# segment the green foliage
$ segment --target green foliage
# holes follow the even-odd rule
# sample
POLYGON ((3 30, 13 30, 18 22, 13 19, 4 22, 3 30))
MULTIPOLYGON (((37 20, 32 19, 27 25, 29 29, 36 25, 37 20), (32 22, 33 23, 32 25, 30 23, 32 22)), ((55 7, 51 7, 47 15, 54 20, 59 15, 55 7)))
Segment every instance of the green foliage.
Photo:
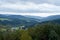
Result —
POLYGON ((11 30, 10 26, 9 28, 5 28, 5 27, 1 25, 0 32, 0 40, 60 40, 60 25, 55 23, 54 24, 50 22, 49 23, 45 23, 36 25, 33 27, 29 27, 29 28, 25 30, 25 29, 12 30, 11 30), (2 31, 2 29, 3 29, 3 30, 2 31))
POLYGON ((33 39, 34 40, 59 40, 60 38, 60 25, 58 24, 46 23, 44 24, 40 24, 34 27, 28 29, 29 32, 33 39))
POLYGON ((29 35, 28 31, 24 30, 21 30, 21 35, 20 39, 23 40, 32 40, 31 36, 29 35))

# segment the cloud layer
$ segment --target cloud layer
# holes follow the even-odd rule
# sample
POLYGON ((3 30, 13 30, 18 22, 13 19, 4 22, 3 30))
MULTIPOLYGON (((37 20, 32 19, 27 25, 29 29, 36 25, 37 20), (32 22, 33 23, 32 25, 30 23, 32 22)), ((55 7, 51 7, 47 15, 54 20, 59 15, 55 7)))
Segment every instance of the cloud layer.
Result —
MULTIPOLYGON (((52 14, 53 12, 54 14, 57 13, 58 14, 60 13, 60 0, 0 0, 0 12, 3 12, 4 13, 4 12, 9 14, 9 13, 14 13, 17 14, 18 13, 19 14, 19 13, 23 13, 24 14, 24 13, 32 13, 33 15, 34 13, 39 13, 42 14, 42 13, 49 13, 52 14)), ((1 14, 1 13, 0 14, 1 14)))

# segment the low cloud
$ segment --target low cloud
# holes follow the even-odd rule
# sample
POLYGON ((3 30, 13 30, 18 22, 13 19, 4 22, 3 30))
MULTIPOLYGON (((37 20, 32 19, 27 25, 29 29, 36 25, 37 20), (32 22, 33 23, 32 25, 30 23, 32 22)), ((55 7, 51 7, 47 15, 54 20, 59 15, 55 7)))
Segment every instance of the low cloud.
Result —
POLYGON ((60 6, 58 6, 51 4, 45 3, 41 4, 37 4, 29 2, 25 3, 27 4, 18 3, 20 4, 16 3, 16 4, 7 3, 9 4, 5 3, 7 4, 1 4, 0 9, 0 11, 7 11, 10 12, 8 11, 13 12, 25 13, 23 12, 28 13, 59 13, 60 11, 60 6))
POLYGON ((45 16, 50 15, 51 15, 55 14, 53 15, 58 14, 59 16, 60 12, 60 4, 58 4, 60 1, 58 0, 0 0, 0 14, 17 14, 21 15, 20 14, 25 15, 29 14, 27 15, 33 15, 37 16, 35 15, 42 16, 40 15, 44 16, 45 15, 45 16), (46 15, 44 14, 48 14, 46 15), (42 14, 43 14, 44 15, 42 15, 42 14))

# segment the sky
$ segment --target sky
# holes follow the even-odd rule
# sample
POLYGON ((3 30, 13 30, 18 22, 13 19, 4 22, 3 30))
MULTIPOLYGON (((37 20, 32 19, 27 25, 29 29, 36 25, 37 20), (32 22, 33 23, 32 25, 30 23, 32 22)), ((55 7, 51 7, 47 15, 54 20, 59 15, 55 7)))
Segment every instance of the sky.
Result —
POLYGON ((26 15, 39 16, 44 17, 52 15, 60 15, 60 0, 0 0, 0 14, 8 14, 21 15, 26 15))

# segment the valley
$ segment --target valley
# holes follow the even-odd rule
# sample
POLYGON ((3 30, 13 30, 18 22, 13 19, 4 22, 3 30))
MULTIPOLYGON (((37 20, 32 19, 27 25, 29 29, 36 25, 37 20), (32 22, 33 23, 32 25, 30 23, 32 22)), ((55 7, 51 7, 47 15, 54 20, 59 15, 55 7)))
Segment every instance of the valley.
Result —
POLYGON ((43 17, 32 16, 28 16, 16 15, 7 15, 9 16, 4 15, 0 15, 0 40, 60 40, 60 15, 56 15, 45 17, 41 18, 43 17))

